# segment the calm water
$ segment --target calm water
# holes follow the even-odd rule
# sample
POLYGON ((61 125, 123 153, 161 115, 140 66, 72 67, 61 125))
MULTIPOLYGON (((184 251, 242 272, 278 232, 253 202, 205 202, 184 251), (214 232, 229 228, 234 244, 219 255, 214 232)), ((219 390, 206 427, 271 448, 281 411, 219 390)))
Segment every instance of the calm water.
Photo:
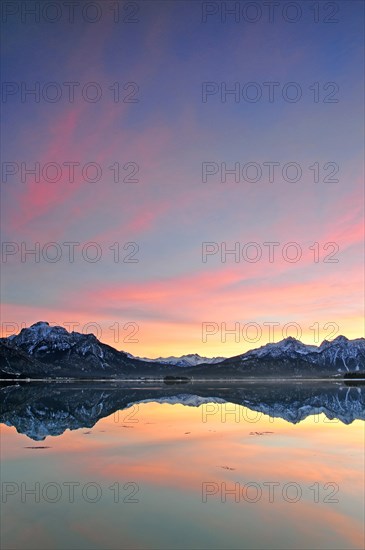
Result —
POLYGON ((364 442, 365 388, 338 384, 262 384, 199 386, 187 384, 168 386, 122 386, 107 384, 33 384, 1 388, 2 520, 1 548, 9 549, 359 549, 364 547, 364 442))

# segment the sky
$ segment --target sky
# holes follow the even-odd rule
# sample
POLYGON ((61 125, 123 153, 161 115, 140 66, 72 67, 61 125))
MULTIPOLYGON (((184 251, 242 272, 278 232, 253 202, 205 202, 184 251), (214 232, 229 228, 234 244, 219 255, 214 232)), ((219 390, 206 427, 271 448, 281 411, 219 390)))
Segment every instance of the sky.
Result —
POLYGON ((277 7, 263 2, 200 2, 196 1, 78 2, 72 14, 63 2, 46 3, 51 6, 32 16, 21 2, 3 2, 2 75, 2 335, 8 335, 42 319, 81 332, 92 332, 105 342, 138 356, 151 357, 197 353, 206 356, 231 356, 291 335, 313 345, 342 334, 350 338, 364 337, 364 209, 363 2, 353 1, 331 3, 279 2, 277 7))

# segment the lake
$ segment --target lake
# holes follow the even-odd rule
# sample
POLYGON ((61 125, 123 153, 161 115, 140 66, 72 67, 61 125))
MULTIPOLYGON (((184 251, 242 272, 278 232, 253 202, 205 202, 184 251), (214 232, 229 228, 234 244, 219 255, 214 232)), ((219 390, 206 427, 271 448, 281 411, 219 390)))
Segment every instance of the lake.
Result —
POLYGON ((39 383, 33 382, 1 386, 1 484, 2 494, 1 545, 2 549, 193 549, 298 549, 359 549, 364 547, 364 450, 365 386, 352 383, 328 382, 197 384, 39 383))

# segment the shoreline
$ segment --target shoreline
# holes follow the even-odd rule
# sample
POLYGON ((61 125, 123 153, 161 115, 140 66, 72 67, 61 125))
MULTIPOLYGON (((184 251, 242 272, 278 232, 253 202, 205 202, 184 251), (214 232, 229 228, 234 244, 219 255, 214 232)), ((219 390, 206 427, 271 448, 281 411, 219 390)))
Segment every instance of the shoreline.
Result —
MULTIPOLYGON (((326 378, 272 378, 254 377, 246 378, 243 377, 239 378, 193 378, 186 380, 179 380, 173 381, 173 384, 186 384, 199 382, 217 382, 221 383, 242 382, 328 382, 355 382, 359 381, 365 382, 365 378, 334 378, 330 377, 326 378)), ((5 382, 25 382, 29 383, 34 382, 43 382, 47 383, 54 382, 58 383, 67 382, 100 382, 125 383, 150 383, 161 382, 167 385, 171 384, 171 381, 166 382, 164 378, 94 378, 73 378, 69 377, 61 378, 8 378, 4 379, 0 378, 0 383, 5 382)))

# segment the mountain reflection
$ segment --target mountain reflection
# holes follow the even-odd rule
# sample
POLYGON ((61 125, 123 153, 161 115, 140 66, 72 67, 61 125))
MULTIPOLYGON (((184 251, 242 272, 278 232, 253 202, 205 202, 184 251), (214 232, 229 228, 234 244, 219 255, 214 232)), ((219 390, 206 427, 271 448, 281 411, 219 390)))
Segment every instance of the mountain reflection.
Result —
POLYGON ((365 420, 365 386, 354 383, 296 383, 256 383, 217 385, 190 384, 152 385, 145 384, 123 385, 115 383, 54 383, 50 384, 38 383, 27 383, 0 386, 1 407, 0 422, 15 427, 17 431, 37 441, 43 440, 49 435, 58 436, 68 429, 91 428, 101 419, 114 413, 142 402, 151 402, 177 404, 188 406, 204 406, 210 403, 239 405, 274 418, 281 418, 293 424, 300 422, 309 416, 323 413, 330 420, 337 419, 346 425, 357 419, 365 420))

